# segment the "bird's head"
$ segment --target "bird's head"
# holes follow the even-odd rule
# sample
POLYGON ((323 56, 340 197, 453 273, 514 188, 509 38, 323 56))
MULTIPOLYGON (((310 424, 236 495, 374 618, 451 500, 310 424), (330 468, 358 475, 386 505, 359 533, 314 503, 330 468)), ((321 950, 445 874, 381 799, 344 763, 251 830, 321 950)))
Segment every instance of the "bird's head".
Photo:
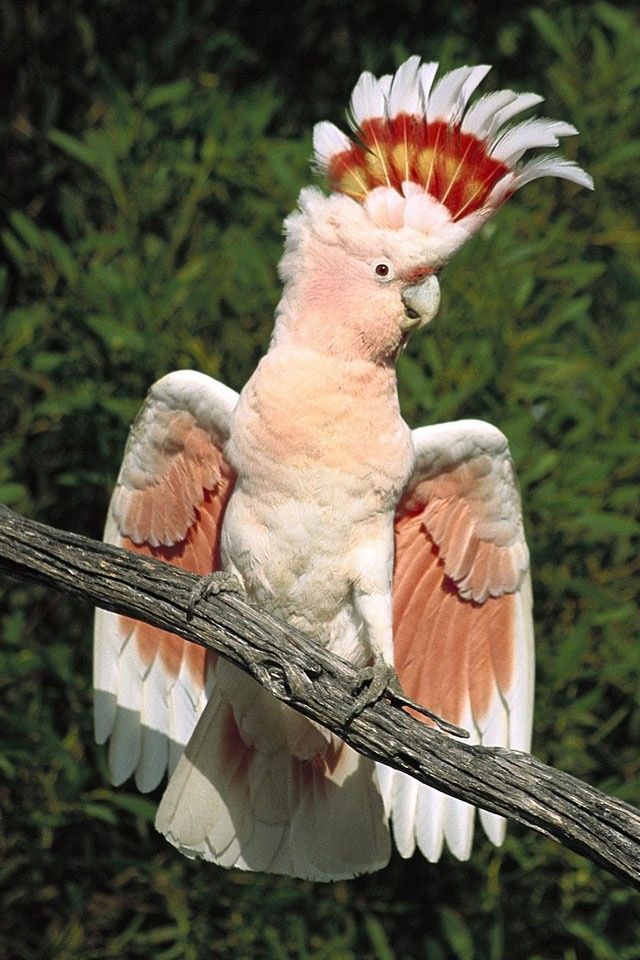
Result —
POLYGON ((317 123, 314 132, 315 164, 327 177, 332 190, 328 197, 315 187, 302 189, 297 210, 286 219, 286 247, 280 270, 286 285, 274 338, 287 338, 326 353, 389 362, 395 358, 412 330, 422 327, 435 317, 440 301, 438 271, 520 186, 541 176, 558 176, 592 189, 592 179, 577 165, 549 152, 521 163, 524 152, 533 147, 557 147, 560 138, 578 132, 566 123, 536 118, 509 125, 514 116, 540 102, 539 95, 497 91, 468 102, 489 67, 461 67, 436 80, 437 64, 423 64, 414 55, 393 74, 379 79, 363 72, 351 97, 349 119, 357 139, 352 140, 330 122, 317 123))

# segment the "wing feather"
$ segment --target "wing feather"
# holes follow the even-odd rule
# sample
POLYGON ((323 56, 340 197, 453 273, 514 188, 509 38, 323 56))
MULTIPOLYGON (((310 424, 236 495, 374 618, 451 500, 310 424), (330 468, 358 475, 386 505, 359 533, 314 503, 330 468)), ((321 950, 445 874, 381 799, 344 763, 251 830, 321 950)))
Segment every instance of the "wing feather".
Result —
MULTIPOLYGON (((204 576, 219 567, 219 539, 222 516, 235 479, 223 456, 237 394, 212 379, 191 371, 177 371, 154 384, 130 432, 120 473, 109 509, 104 540, 204 576)), ((135 773, 137 786, 144 792, 155 788, 166 771, 174 768, 194 728, 212 684, 213 661, 203 649, 175 635, 100 609, 96 612, 94 654, 95 719, 96 739, 102 743, 110 738, 109 759, 113 781, 119 784, 135 773)))
POLYGON ((441 857, 444 841, 444 810, 445 802, 449 799, 441 792, 425 784, 420 783, 416 807, 415 834, 418 847, 430 862, 437 862, 441 857))
MULTIPOLYGON (((415 467, 396 516, 394 587, 394 651, 398 675, 409 696, 470 731, 472 742, 529 750, 533 707, 533 631, 527 549, 523 530, 519 495, 506 439, 500 431, 480 421, 464 421, 414 430, 415 467)), ((410 856, 416 843, 429 860, 438 859, 444 838, 450 850, 461 860, 470 855, 475 810, 430 788, 416 790, 409 777, 383 774, 397 847, 403 856, 410 856)), ((479 817, 488 836, 498 844, 504 836, 503 819, 483 811, 479 817)))

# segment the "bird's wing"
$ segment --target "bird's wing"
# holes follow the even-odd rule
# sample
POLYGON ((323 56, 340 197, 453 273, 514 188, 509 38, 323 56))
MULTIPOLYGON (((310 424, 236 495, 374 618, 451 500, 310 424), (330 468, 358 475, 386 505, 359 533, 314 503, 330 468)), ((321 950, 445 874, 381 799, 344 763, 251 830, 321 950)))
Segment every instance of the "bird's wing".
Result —
MULTIPOLYGON (((229 434, 230 418, 237 401, 236 393, 206 375, 187 370, 171 373, 153 385, 131 429, 117 483, 110 504, 104 537, 105 541, 203 575, 219 568, 219 539, 222 515, 235 479, 221 452, 229 434)), ((191 734, 210 689, 212 663, 205 650, 169 633, 107 611, 96 611, 94 651, 95 734, 99 744, 110 738, 109 759, 113 782, 119 784, 135 772, 137 786, 145 792, 156 787, 167 769, 171 772, 191 734)))
MULTIPOLYGON (((481 421, 467 420, 414 430, 415 462, 413 473, 397 512, 395 525, 394 616, 394 650, 397 673, 408 695, 443 717, 470 730, 471 742, 529 750, 531 737, 534 675, 532 607, 528 552, 523 529, 519 493, 506 438, 499 430, 481 421)), ((380 778, 387 805, 392 811, 396 843, 402 855, 410 856, 416 844, 430 860, 438 859, 444 841, 460 860, 469 857, 473 831, 474 808, 408 778, 381 770, 380 778)), ((482 811, 480 815, 486 833, 497 844, 505 836, 503 819, 482 811)))

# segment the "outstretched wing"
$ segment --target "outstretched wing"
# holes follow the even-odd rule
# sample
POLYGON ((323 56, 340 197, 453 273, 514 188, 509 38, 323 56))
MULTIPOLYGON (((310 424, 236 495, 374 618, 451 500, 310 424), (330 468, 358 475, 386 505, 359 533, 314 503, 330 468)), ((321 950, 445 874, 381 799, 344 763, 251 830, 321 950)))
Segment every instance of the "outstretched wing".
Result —
MULTIPOLYGON (((471 742, 529 750, 531 736, 534 674, 532 609, 528 552, 523 529, 519 494, 506 438, 499 430, 481 421, 467 420, 414 430, 415 467, 397 512, 395 528, 394 613, 394 650, 397 673, 408 695, 443 717, 470 730, 471 742)), ((382 771, 380 779, 393 818, 395 841, 403 856, 410 856, 417 845, 430 860, 439 858, 444 838, 455 856, 466 860, 471 850, 474 809, 410 778, 382 771)), ((480 817, 488 837, 499 844, 505 835, 503 818, 482 811, 480 817)))
MULTIPOLYGON (((117 483, 110 503, 104 541, 155 557, 203 576, 219 567, 219 539, 221 519, 235 479, 221 452, 229 434, 230 419, 238 394, 204 374, 184 370, 171 373, 153 385, 131 429, 117 483)), ((135 772, 137 788, 147 792, 159 784, 166 770, 172 771, 190 736, 210 690, 212 661, 205 650, 172 634, 110 612, 96 610, 94 646, 95 732, 99 744, 110 738, 109 759, 113 782, 119 784, 135 772)))

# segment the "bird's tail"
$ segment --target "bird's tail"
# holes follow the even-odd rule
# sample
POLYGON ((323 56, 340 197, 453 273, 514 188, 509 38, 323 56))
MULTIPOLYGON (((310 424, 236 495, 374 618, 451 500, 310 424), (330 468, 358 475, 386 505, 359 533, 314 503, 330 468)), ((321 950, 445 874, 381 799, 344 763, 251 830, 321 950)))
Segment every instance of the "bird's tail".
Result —
POLYGON ((341 740, 274 699, 246 675, 227 665, 222 668, 229 683, 218 682, 192 737, 169 782, 157 813, 156 826, 184 855, 201 858, 229 867, 289 875, 317 881, 344 879, 381 868, 388 862, 390 851, 389 831, 373 763, 355 752, 341 740))

